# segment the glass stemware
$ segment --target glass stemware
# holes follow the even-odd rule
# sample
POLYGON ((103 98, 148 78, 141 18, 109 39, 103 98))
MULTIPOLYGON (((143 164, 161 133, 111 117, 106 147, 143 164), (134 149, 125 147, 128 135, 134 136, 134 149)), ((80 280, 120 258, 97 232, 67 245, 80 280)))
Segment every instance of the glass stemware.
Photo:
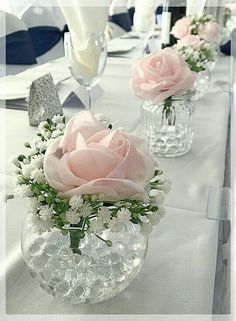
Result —
POLYGON ((76 50, 74 45, 72 42, 72 38, 70 32, 65 33, 64 42, 65 55, 67 63, 72 75, 80 85, 84 86, 88 94, 88 100, 86 106, 85 106, 87 110, 91 110, 92 102, 92 89, 100 80, 102 74, 105 68, 107 57, 107 49, 106 42, 104 34, 97 35, 93 33, 88 41, 87 46, 77 47, 80 48, 76 50))

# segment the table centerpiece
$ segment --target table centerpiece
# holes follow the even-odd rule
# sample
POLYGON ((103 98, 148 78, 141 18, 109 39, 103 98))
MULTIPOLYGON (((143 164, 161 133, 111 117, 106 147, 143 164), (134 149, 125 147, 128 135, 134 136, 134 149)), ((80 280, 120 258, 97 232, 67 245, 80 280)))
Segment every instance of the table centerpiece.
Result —
POLYGON ((126 288, 139 273, 147 251, 148 235, 164 215, 165 209, 161 206, 170 187, 170 183, 162 177, 162 171, 153 163, 144 140, 119 129, 114 130, 106 118, 100 115, 94 116, 89 110, 77 113, 66 125, 64 117, 57 115, 39 124, 36 139, 31 143, 25 143, 28 153, 17 156, 13 161, 16 167, 17 181, 15 195, 29 200, 29 208, 22 235, 22 246, 23 256, 31 275, 39 281, 41 287, 54 296, 59 296, 72 303, 95 303, 112 297, 126 288))
POLYGON ((210 62, 215 62, 216 56, 215 50, 213 45, 205 40, 201 40, 198 35, 188 35, 178 40, 176 45, 173 46, 173 49, 183 57, 188 64, 191 70, 198 74, 197 75, 194 85, 195 94, 193 95, 193 99, 196 100, 202 97, 206 93, 210 86, 211 74, 208 66, 210 62))
POLYGON ((141 135, 148 141, 151 152, 156 156, 171 157, 179 156, 185 154, 190 150, 193 139, 193 121, 194 105, 191 99, 191 91, 196 78, 196 73, 190 70, 189 66, 181 55, 171 48, 166 48, 158 52, 155 52, 139 60, 132 66, 131 85, 134 93, 144 101, 141 107, 141 135))

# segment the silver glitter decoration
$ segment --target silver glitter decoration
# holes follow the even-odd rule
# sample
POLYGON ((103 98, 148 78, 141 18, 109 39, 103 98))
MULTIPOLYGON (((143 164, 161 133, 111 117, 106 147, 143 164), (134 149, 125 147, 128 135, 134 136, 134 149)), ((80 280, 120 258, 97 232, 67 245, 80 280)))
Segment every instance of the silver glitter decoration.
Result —
POLYGON ((54 84, 53 79, 50 73, 49 73, 33 81, 30 90, 29 102, 28 107, 29 122, 31 126, 37 126, 41 122, 47 119, 47 118, 51 119, 55 115, 59 114, 62 115, 63 113, 62 107, 59 98, 56 88, 54 84))

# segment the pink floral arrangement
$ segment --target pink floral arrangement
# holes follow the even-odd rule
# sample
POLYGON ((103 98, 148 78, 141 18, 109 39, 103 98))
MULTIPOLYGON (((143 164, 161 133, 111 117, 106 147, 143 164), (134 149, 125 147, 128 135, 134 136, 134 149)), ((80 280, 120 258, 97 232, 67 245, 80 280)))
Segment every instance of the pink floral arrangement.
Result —
POLYGON ((178 40, 176 45, 173 46, 173 48, 177 53, 181 55, 188 64, 191 70, 198 73, 205 70, 207 66, 207 63, 210 62, 215 61, 215 50, 213 44, 204 40, 201 40, 199 36, 197 35, 188 35, 183 38, 178 40))
POLYGON ((176 21, 176 22, 171 31, 171 33, 175 38, 180 39, 184 38, 190 35, 197 35, 202 39, 212 43, 216 42, 218 38, 219 34, 219 25, 215 20, 213 16, 208 15, 197 18, 195 17, 184 17, 176 21))
POLYGON ((71 240, 71 247, 74 253, 81 253, 79 248, 80 240, 84 238, 86 233, 93 234, 105 242, 108 246, 112 246, 112 242, 99 236, 108 228, 113 233, 119 233, 123 228, 125 224, 138 224, 141 233, 150 233, 154 225, 158 225, 164 213, 164 209, 161 205, 164 200, 164 194, 168 192, 170 185, 168 181, 162 178, 163 172, 154 165, 145 142, 141 139, 127 132, 112 128, 111 124, 102 115, 94 115, 88 111, 83 111, 75 115, 65 126, 65 117, 58 115, 39 124, 37 138, 31 143, 24 143, 29 150, 29 154, 21 155, 13 159, 17 175, 17 183, 15 191, 15 196, 29 199, 29 209, 27 217, 28 221, 37 234, 41 234, 57 227, 65 235, 69 233, 71 240))
POLYGON ((180 39, 185 37, 191 34, 191 22, 189 18, 185 17, 182 18, 176 21, 175 25, 172 28, 171 33, 175 38, 180 39))
POLYGON ((158 52, 156 52, 142 58, 135 63, 132 68, 131 85, 134 92, 137 96, 144 100, 149 100, 153 102, 153 104, 157 104, 175 95, 181 95, 187 92, 194 84, 196 77, 195 73, 191 71, 188 65, 183 58, 170 48, 166 48, 158 52))
POLYGON ((57 138, 48 148, 45 155, 44 164, 44 170, 47 181, 54 188, 59 191, 62 197, 71 197, 74 195, 84 195, 101 194, 103 200, 137 199, 144 200, 146 196, 146 188, 154 174, 154 166, 147 149, 143 140, 126 132, 106 128, 89 112, 81 112, 72 118, 66 126, 64 136, 57 138))
POLYGON ((187 47, 189 46, 193 48, 198 48, 205 42, 203 41, 202 41, 198 35, 191 35, 191 34, 186 36, 182 38, 180 38, 177 42, 177 46, 180 47, 187 47))
POLYGON ((219 24, 215 21, 209 21, 205 23, 200 25, 198 29, 198 34, 200 37, 200 38, 212 43, 216 42, 218 38, 219 34, 219 24))

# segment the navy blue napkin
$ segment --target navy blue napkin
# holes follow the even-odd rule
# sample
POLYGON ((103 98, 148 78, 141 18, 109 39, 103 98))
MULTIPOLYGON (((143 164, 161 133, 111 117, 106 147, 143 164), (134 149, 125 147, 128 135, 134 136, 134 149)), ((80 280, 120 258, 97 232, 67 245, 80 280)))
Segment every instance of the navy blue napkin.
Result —
POLYGON ((109 17, 109 20, 114 23, 118 25, 127 32, 131 31, 132 30, 131 25, 132 27, 132 23, 128 12, 122 12, 124 13, 115 14, 109 17))
POLYGON ((6 52, 6 55, 2 54, 1 56, 0 54, 0 63, 2 64, 6 63, 7 64, 33 64, 37 63, 36 58, 34 47, 29 33, 27 30, 21 30, 14 32, 0 38, 0 52, 2 53, 6 52))
POLYGON ((45 53, 55 46, 60 40, 60 39, 64 37, 64 33, 69 31, 67 25, 65 25, 63 30, 61 30, 57 27, 53 26, 38 26, 32 27, 28 29, 29 31, 30 36, 33 43, 34 48, 36 56, 37 57, 45 53))

